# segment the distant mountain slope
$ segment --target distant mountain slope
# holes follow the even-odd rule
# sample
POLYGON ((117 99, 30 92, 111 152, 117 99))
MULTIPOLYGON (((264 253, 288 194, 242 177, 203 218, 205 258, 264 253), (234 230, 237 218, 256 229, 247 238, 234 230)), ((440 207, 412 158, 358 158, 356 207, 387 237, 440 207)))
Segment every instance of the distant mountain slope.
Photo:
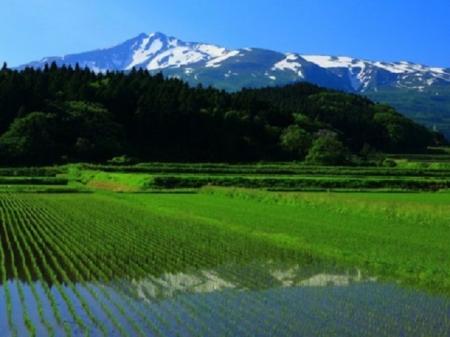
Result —
POLYGON ((115 71, 128 71, 134 68, 142 68, 154 73, 162 72, 166 75, 183 79, 194 85, 200 84, 209 85, 230 91, 234 91, 244 87, 253 87, 276 86, 299 81, 306 81, 330 88, 367 95, 373 99, 390 104, 406 115, 429 126, 435 126, 450 136, 450 127, 448 123, 450 116, 450 69, 432 67, 406 62, 396 62, 392 63, 363 60, 347 57, 304 55, 293 53, 284 53, 256 48, 234 49, 227 49, 213 44, 185 42, 161 33, 141 34, 115 47, 59 57, 50 57, 24 65, 18 68, 32 67, 39 68, 55 61, 58 65, 68 65, 86 67, 98 72, 115 71))

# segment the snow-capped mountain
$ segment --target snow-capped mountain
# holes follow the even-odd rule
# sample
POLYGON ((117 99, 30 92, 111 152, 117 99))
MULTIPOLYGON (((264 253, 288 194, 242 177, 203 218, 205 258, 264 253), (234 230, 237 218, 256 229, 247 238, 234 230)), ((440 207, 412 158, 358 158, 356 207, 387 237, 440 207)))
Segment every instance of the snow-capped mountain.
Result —
POLYGON ((432 67, 406 62, 385 62, 364 60, 348 57, 306 55, 295 53, 286 53, 256 48, 230 49, 212 44, 187 42, 161 33, 151 33, 138 36, 114 47, 60 57, 50 57, 19 67, 21 69, 28 67, 41 68, 53 62, 59 65, 66 65, 88 67, 96 72, 115 71, 129 71, 133 69, 146 69, 152 73, 162 72, 166 76, 181 78, 193 85, 202 84, 232 91, 245 87, 257 87, 281 85, 301 81, 305 81, 326 87, 366 95, 375 100, 393 105, 401 112, 425 124, 447 129, 450 137, 450 69, 432 67))
POLYGON ((328 69, 341 78, 349 78, 353 89, 358 92, 363 92, 377 89, 382 86, 392 86, 402 88, 416 89, 420 91, 426 87, 438 83, 450 83, 450 69, 428 67, 426 66, 403 61, 394 63, 380 62, 376 62, 345 57, 316 56, 308 55, 303 55, 303 58, 318 65, 323 68, 328 69))
POLYGON ((110 70, 125 71, 135 68, 142 68, 154 72, 162 72, 170 76, 178 77, 195 84, 200 83, 231 90, 236 90, 242 87, 253 87, 284 84, 296 81, 306 81, 333 88, 357 92, 377 91, 381 87, 393 87, 414 89, 420 91, 434 84, 450 84, 450 69, 434 68, 407 62, 390 63, 364 60, 347 57, 304 55, 293 53, 284 53, 256 48, 228 49, 212 44, 187 42, 159 33, 142 34, 115 47, 59 57, 50 57, 22 66, 41 67, 52 62, 74 66, 78 63, 82 67, 88 67, 97 72, 102 72, 110 70))

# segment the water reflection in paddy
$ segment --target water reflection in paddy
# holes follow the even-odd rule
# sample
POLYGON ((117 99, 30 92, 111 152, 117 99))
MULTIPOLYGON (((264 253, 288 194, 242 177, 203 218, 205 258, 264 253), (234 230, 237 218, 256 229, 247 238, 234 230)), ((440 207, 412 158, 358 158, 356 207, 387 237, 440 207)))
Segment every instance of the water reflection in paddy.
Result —
POLYGON ((104 284, 97 282, 61 286, 51 285, 46 292, 46 284, 36 283, 32 286, 12 280, 0 287, 0 337, 29 335, 24 318, 25 311, 36 328, 36 336, 49 336, 49 327, 55 336, 118 336, 122 335, 139 336, 293 336, 449 336, 450 326, 450 302, 447 298, 403 288, 397 285, 378 282, 356 270, 349 270, 319 266, 304 266, 271 262, 243 265, 229 265, 209 270, 173 272, 138 280, 118 280, 104 284), (25 309, 21 303, 19 287, 25 298, 25 309), (55 315, 55 310, 60 314, 60 320, 55 315))

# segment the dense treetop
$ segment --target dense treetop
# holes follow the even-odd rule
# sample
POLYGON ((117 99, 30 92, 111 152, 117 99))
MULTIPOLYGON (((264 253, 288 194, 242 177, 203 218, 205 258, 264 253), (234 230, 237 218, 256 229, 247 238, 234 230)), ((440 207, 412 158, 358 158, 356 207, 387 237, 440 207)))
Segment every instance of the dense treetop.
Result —
POLYGON ((339 162, 368 149, 393 152, 416 152, 443 140, 440 135, 432 132, 404 117, 388 106, 376 104, 365 98, 329 90, 305 83, 295 84, 277 88, 245 89, 236 93, 228 93, 211 88, 193 87, 177 79, 166 79, 161 75, 152 76, 144 70, 134 70, 129 73, 116 72, 97 74, 86 69, 51 66, 38 70, 29 68, 19 72, 3 68, 0 72, 0 159, 2 164, 45 164, 72 161, 102 161, 124 154, 144 160, 165 161, 240 161, 279 160, 330 157, 308 152, 340 148, 339 162))

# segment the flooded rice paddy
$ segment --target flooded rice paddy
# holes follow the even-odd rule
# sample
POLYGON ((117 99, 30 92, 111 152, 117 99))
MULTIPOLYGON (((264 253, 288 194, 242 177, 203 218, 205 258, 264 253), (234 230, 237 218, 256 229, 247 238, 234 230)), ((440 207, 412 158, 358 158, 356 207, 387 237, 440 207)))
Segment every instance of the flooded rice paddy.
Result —
POLYGON ((428 294, 388 283, 378 282, 375 278, 363 276, 360 271, 314 266, 289 265, 273 261, 261 263, 257 262, 245 265, 226 265, 212 270, 193 270, 175 273, 167 273, 138 280, 118 280, 105 283, 93 282, 54 285, 40 282, 28 283, 11 279, 0 287, 0 336, 131 336, 296 336, 448 336, 450 331, 450 302, 448 298, 428 294))

